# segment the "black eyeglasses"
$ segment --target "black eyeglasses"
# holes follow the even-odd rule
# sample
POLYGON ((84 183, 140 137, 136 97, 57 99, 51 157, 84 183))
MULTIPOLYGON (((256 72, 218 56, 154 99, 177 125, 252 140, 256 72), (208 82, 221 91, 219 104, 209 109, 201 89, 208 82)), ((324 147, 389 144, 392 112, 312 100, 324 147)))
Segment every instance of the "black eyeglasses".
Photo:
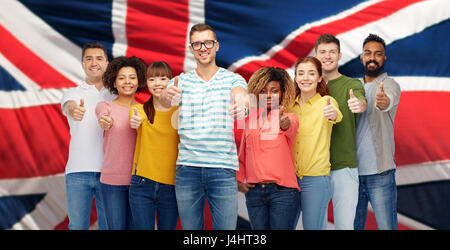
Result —
POLYGON ((207 40, 203 42, 195 42, 191 43, 191 48, 192 46, 193 50, 200 50, 202 47, 204 45, 206 49, 210 49, 214 47, 214 44, 218 41, 216 40, 207 40))

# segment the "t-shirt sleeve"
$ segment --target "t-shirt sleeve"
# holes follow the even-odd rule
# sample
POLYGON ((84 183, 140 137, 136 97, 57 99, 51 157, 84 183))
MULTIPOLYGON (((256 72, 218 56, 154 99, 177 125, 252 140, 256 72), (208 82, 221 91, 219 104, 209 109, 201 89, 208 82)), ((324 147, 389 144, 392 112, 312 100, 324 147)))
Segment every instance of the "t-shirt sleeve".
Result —
POLYGON ((68 115, 64 113, 64 105, 67 101, 72 100, 79 104, 81 97, 77 92, 75 88, 73 88, 64 92, 63 96, 61 100, 61 107, 63 115, 67 116, 68 115))
POLYGON ((96 106, 95 112, 98 119, 100 119, 102 116, 107 115, 108 111, 108 108, 111 109, 110 105, 106 102, 99 102, 96 106))
POLYGON ((245 89, 246 91, 247 89, 247 84, 245 79, 240 75, 236 73, 233 74, 235 75, 234 80, 232 86, 232 88, 239 87, 241 87, 245 89))
POLYGON ((364 87, 361 81, 357 79, 353 79, 352 83, 351 84, 351 89, 353 89, 353 93, 355 97, 366 102, 367 104, 367 100, 366 100, 364 87))

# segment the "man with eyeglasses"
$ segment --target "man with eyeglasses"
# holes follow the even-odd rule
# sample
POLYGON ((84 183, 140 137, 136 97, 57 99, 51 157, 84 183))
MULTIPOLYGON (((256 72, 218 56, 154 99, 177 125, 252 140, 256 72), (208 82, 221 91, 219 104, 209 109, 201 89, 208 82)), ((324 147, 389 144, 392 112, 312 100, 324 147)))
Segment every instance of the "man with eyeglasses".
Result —
POLYGON ((238 194, 236 178, 236 172, 239 166, 234 136, 234 119, 242 119, 248 114, 248 104, 247 85, 245 79, 239 75, 217 66, 215 59, 219 46, 215 32, 208 24, 195 24, 190 31, 190 52, 194 55, 196 62, 195 70, 181 74, 170 82, 164 94, 166 105, 179 105, 178 131, 180 139, 175 178, 175 186, 177 202, 182 228, 188 230, 199 230, 204 229, 204 215, 205 199, 207 199, 211 213, 214 230, 233 230, 237 226, 238 194))

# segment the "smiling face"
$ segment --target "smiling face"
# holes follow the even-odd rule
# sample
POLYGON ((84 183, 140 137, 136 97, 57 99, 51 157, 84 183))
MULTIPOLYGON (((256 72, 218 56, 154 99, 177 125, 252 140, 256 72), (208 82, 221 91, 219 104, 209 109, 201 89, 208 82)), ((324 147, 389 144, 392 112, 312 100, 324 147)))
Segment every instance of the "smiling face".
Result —
POLYGON ((138 87, 138 79, 136 71, 133 67, 122 67, 118 72, 114 86, 117 90, 119 95, 121 96, 126 95, 134 95, 138 87))
POLYGON ((361 59, 364 66, 365 71, 365 75, 375 77, 381 74, 383 70, 384 63, 386 59, 385 53, 385 49, 381 43, 374 41, 370 41, 372 42, 367 42, 364 46, 362 56, 361 54, 361 59))
POLYGON ((314 54, 314 55, 322 64, 322 69, 324 73, 329 73, 335 71, 337 71, 338 67, 338 63, 342 56, 342 55, 339 51, 338 45, 335 43, 322 43, 318 45, 317 49, 314 54))
POLYGON ((162 91, 167 87, 169 81, 170 81, 169 77, 165 76, 153 76, 155 77, 151 77, 147 78, 147 86, 149 90, 150 93, 155 97, 159 97, 162 95, 162 91))
MULTIPOLYGON (((202 65, 208 65, 214 63, 215 63, 216 52, 218 51, 219 47, 219 43, 215 42, 213 47, 208 49, 205 45, 202 45, 200 49, 198 50, 194 50, 191 45, 189 48, 191 52, 194 56, 197 63, 197 64, 202 65)), ((191 43, 208 41, 215 40, 216 38, 214 34, 211 30, 205 30, 201 31, 197 31, 193 32, 190 38, 191 43)))
POLYGON ((87 50, 86 48, 84 55, 82 59, 82 66, 89 84, 89 81, 94 81, 102 78, 103 75, 106 70, 108 63, 108 61, 105 54, 104 53, 103 49, 97 48, 88 48, 87 50))
POLYGON ((300 63, 297 67, 295 73, 295 81, 300 89, 302 93, 314 94, 317 92, 317 88, 318 84, 322 79, 322 78, 319 74, 318 70, 312 62, 307 62, 303 63, 300 63))

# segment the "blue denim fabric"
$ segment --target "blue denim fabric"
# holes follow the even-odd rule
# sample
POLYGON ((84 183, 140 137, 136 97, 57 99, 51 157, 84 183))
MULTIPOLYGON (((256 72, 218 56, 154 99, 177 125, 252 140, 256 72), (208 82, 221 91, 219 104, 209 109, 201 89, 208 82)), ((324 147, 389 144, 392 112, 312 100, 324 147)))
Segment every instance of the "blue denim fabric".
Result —
POLYGON ((100 187, 101 187, 102 196, 104 201, 105 212, 108 228, 108 230, 124 230, 133 229, 131 222, 132 222, 131 213, 129 202, 129 185, 110 185, 101 183, 100 187))
POLYGON ((358 169, 346 167, 342 169, 337 170, 333 170, 330 172, 331 176, 331 180, 332 202, 333 206, 334 226, 336 230, 354 230, 354 221, 358 199, 358 187, 359 189, 358 169))
POLYGON ((255 187, 250 189, 246 194, 246 204, 251 226, 253 230, 291 230, 294 226, 296 217, 299 207, 299 198, 300 200, 299 191, 295 188, 291 188, 280 186, 274 183, 269 183, 267 184, 255 184, 255 187))
POLYGON ((204 216, 205 200, 206 198, 211 212, 213 229, 218 230, 235 230, 237 222, 238 198, 237 182, 235 170, 223 168, 191 167, 192 166, 177 165, 175 179, 175 186, 176 196, 181 225, 184 230, 200 230, 204 229, 204 216))
POLYGON ((374 212, 378 229, 383 230, 397 230, 397 190, 395 178, 395 169, 392 169, 379 174, 359 176, 359 198, 355 217, 354 226, 356 230, 364 230, 367 216, 367 212, 368 202, 370 202, 374 212))
POLYGON ((147 178, 136 175, 133 175, 131 179, 129 198, 134 228, 132 229, 143 230, 155 230, 155 211, 157 218, 157 226, 158 230, 175 230, 178 222, 178 212, 174 185, 170 185, 157 182, 147 178))
POLYGON ((100 189, 100 172, 74 172, 66 175, 65 177, 66 197, 68 209, 69 225, 69 229, 74 230, 88 230, 90 225, 90 219, 93 197, 95 197, 95 201, 98 221, 98 229, 103 230, 107 229, 107 227, 103 201, 100 189))
POLYGON ((294 226, 295 228, 299 217, 300 217, 300 213, 303 213, 302 221, 303 229, 308 230, 327 230, 328 220, 327 215, 328 207, 331 197, 331 191, 330 176, 303 176, 303 178, 301 179, 297 177, 298 184, 301 190, 300 195, 300 206, 295 221, 296 222, 294 226))

